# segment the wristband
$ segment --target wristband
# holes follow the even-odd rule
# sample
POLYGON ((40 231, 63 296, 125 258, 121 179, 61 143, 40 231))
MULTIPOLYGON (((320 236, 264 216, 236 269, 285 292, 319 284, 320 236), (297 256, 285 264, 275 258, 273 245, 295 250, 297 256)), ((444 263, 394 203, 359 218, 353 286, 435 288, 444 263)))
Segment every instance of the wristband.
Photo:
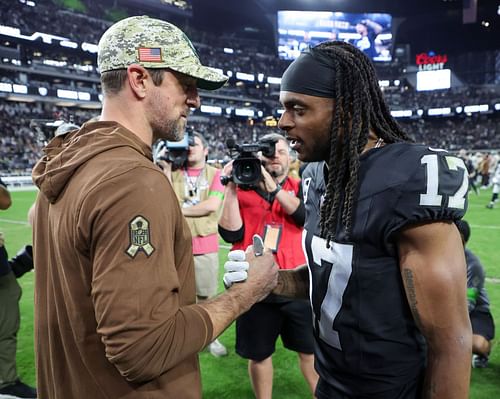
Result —
POLYGON ((276 189, 269 193, 270 195, 275 196, 282 188, 283 187, 279 184, 277 184, 276 189))

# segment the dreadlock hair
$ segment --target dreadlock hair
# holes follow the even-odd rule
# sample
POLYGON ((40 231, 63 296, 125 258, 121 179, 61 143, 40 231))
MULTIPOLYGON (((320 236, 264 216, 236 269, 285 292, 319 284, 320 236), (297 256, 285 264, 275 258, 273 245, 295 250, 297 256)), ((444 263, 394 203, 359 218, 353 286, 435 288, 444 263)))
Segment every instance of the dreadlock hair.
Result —
POLYGON ((312 55, 331 65, 335 73, 333 84, 335 97, 330 137, 330 151, 328 165, 330 178, 327 184, 324 202, 321 209, 321 236, 329 242, 335 240, 339 217, 347 238, 351 239, 353 210, 358 188, 359 157, 367 143, 370 129, 387 144, 412 140, 400 127, 391 115, 378 84, 378 80, 372 63, 364 53, 348 43, 337 41, 320 43, 310 50, 312 55))

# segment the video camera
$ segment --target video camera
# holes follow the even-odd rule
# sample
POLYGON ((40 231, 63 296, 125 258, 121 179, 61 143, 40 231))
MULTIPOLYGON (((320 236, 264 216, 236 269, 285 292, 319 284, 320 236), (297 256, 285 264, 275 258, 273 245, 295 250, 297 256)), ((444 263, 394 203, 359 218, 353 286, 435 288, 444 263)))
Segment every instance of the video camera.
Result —
POLYGON ((194 137, 192 128, 188 128, 186 131, 183 139, 179 141, 160 140, 155 144, 154 157, 155 162, 162 160, 171 163, 173 170, 179 169, 185 166, 188 158, 189 148, 190 146, 194 146, 194 137))
POLYGON ((231 180, 242 189, 253 189, 262 178, 261 167, 261 160, 255 155, 260 151, 262 155, 269 158, 274 156, 276 143, 276 140, 266 140, 255 143, 238 144, 232 139, 228 139, 226 142, 231 158, 234 159, 232 173, 230 176, 221 176, 221 183, 226 186, 231 180))

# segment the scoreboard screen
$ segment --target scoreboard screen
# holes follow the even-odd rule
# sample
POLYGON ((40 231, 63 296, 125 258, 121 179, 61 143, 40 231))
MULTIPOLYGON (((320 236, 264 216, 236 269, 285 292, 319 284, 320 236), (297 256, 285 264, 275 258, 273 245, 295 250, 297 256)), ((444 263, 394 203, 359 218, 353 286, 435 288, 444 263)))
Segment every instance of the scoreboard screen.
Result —
POLYGON ((323 11, 278 11, 277 16, 278 38, 278 51, 280 58, 291 60, 297 58, 300 53, 309 46, 313 46, 321 42, 329 40, 338 40, 348 42, 354 45, 375 61, 392 61, 392 15, 382 13, 365 13, 359 14, 323 11))

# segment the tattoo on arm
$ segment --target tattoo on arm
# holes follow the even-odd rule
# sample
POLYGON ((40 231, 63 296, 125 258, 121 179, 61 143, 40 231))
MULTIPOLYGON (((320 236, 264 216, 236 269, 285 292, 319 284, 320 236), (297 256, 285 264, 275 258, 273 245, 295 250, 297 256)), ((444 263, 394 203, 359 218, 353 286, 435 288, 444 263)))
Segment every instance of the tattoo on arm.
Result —
POLYGON ((309 277, 306 265, 301 267, 293 270, 283 270, 279 272, 278 285, 273 291, 273 293, 280 295, 297 298, 301 298, 308 299, 309 283, 309 277))
POLYGON ((422 331, 422 325, 419 313, 417 307, 417 301, 416 292, 413 273, 411 269, 404 268, 402 273, 406 289, 409 305, 418 328, 422 331))

